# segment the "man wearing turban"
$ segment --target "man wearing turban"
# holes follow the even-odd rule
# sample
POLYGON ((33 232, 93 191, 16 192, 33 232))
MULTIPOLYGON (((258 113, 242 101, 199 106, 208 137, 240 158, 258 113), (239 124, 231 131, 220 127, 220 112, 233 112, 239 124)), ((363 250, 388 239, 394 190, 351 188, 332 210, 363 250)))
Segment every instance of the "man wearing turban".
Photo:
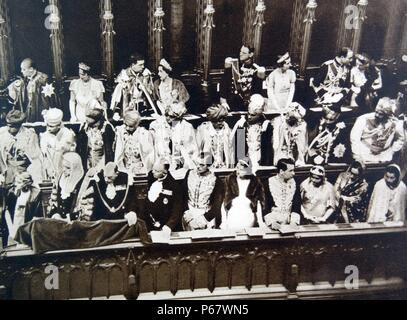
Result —
POLYGON ((139 175, 146 175, 151 171, 154 161, 154 148, 153 139, 150 132, 144 128, 139 126, 141 118, 140 114, 136 110, 132 111, 128 111, 124 117, 124 124, 121 126, 116 128, 115 159, 115 163, 118 164, 120 170, 126 172, 130 175, 134 176, 139 175))
POLYGON ((113 147, 115 139, 115 132, 112 125, 104 119, 104 110, 99 108, 94 109, 88 109, 86 112, 86 122, 81 127, 77 136, 77 152, 81 155, 85 171, 94 168, 97 170, 103 168, 105 164, 114 160, 114 151, 113 147))
POLYGON ((197 141, 200 152, 210 155, 213 159, 212 163, 212 167, 217 168, 228 168, 232 166, 234 162, 234 151, 231 139, 231 129, 225 120, 228 115, 228 110, 223 105, 215 104, 207 109, 206 115, 209 121, 202 123, 197 130, 197 141))
POLYGON ((396 105, 394 101, 389 98, 382 98, 378 103, 375 113, 366 114, 358 118, 351 132, 351 141, 354 158, 365 163, 384 163, 392 161, 395 153, 401 150, 404 144, 403 123, 394 116, 396 105))
POLYGON ((25 113, 18 110, 11 110, 6 117, 6 122, 7 126, 0 128, 0 183, 7 189, 13 186, 15 176, 24 171, 29 171, 32 175, 35 184, 38 185, 42 179, 42 168, 40 158, 41 151, 39 146, 38 137, 34 130, 30 128, 23 127, 26 117, 25 113))
POLYGON ((195 168, 193 161, 193 159, 198 153, 195 130, 193 127, 184 117, 187 112, 187 110, 184 103, 176 103, 166 108, 165 115, 160 117, 150 124, 150 131, 153 137, 156 158, 162 158, 167 160, 170 164, 170 170, 177 170, 182 168, 189 169, 195 168))
POLYGON ((264 114, 266 103, 264 97, 259 94, 255 94, 250 99, 247 117, 243 117, 236 123, 232 132, 232 137, 236 137, 237 160, 247 156, 249 157, 254 173, 258 168, 260 166, 271 166, 273 163, 273 150, 271 147, 272 141, 273 129, 270 121, 266 119, 264 114), (240 154, 243 150, 244 154, 240 154))
POLYGON ((40 146, 42 154, 42 158, 44 171, 44 180, 52 180, 58 177, 60 173, 62 164, 62 156, 64 152, 71 151, 75 151, 76 147, 75 141, 71 146, 66 146, 66 138, 70 136, 75 140, 75 135, 73 131, 65 127, 62 122, 63 116, 63 112, 59 109, 49 109, 44 115, 44 118, 46 126, 46 132, 40 134, 40 146))

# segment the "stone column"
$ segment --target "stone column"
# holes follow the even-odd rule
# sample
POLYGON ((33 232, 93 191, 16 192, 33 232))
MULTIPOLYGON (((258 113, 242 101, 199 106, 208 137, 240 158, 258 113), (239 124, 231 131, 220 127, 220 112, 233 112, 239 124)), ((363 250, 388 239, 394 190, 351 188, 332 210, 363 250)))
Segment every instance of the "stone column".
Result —
POLYGON ((176 64, 182 61, 183 55, 182 49, 183 41, 182 36, 183 38, 184 20, 184 0, 172 0, 171 3, 171 43, 170 50, 171 62, 176 64))
POLYGON ((7 4, 6 0, 0 0, 0 86, 5 85, 14 73, 14 64, 12 52, 12 45, 10 27, 9 16, 7 4))
POLYGON ((254 30, 253 26, 256 14, 256 10, 257 0, 246 0, 245 3, 245 11, 244 24, 243 35, 243 39, 242 43, 249 46, 254 46, 254 30))
POLYGON ((215 10, 213 4, 213 0, 207 0, 207 4, 204 13, 204 19, 202 27, 204 32, 203 55, 203 86, 207 86, 208 84, 210 69, 211 65, 212 47, 213 29, 215 28, 214 19, 215 10))
MULTIPOLYGON (((49 0, 50 16, 49 19, 50 27, 49 25, 50 33, 51 47, 53 60, 54 76, 56 81, 58 85, 62 85, 63 75, 63 54, 64 48, 63 41, 62 26, 62 22, 60 13, 60 9, 59 0, 49 0)), ((59 87, 62 88, 62 86, 59 87)))
POLYGON ((399 54, 400 56, 405 55, 407 55, 407 14, 404 14, 403 19, 404 24, 404 28, 402 34, 402 40, 400 46, 400 50, 399 54))
POLYGON ((114 72, 114 38, 115 34, 114 27, 114 16, 112 10, 112 0, 101 0, 100 4, 101 26, 102 51, 103 61, 103 72, 107 79, 109 83, 113 82, 114 72))
POLYGON ((358 15, 356 19, 357 20, 355 28, 354 33, 352 44, 352 50, 356 53, 360 52, 359 51, 360 43, 362 34, 364 21, 365 21, 367 17, 366 15, 366 11, 368 3, 368 0, 360 0, 357 5, 358 9, 358 15))
POLYGON ((357 10, 356 3, 357 0, 343 0, 343 4, 340 21, 340 26, 338 31, 337 40, 337 51, 344 47, 351 47, 353 36, 353 28, 348 24, 353 21, 353 15, 357 12, 354 10, 357 10))
POLYGON ((166 30, 164 26, 163 18, 165 15, 162 5, 162 0, 156 0, 155 6, 154 17, 154 28, 153 28, 155 40, 154 45, 154 64, 155 70, 157 70, 159 63, 163 56, 163 32, 166 30))
POLYGON ((315 17, 315 13, 317 6, 316 0, 310 0, 306 4, 304 0, 296 0, 294 6, 294 14, 293 18, 291 34, 290 53, 293 59, 300 62, 300 75, 303 76, 305 75, 305 71, 308 63, 309 52, 311 40, 312 30, 313 25, 316 20, 315 17))
POLYGON ((255 49, 254 57, 254 61, 258 61, 259 58, 261 53, 261 49, 263 30, 263 26, 265 25, 264 14, 266 10, 266 8, 265 4, 263 0, 258 0, 258 1, 257 5, 255 9, 256 13, 255 19, 253 24, 254 30, 254 41, 253 45, 255 49))
POLYGON ((398 54, 400 42, 400 37, 399 30, 401 29, 404 22, 403 17, 402 4, 400 0, 393 0, 388 2, 389 9, 388 14, 386 35, 384 43, 384 49, 383 56, 388 59, 396 57, 398 54))

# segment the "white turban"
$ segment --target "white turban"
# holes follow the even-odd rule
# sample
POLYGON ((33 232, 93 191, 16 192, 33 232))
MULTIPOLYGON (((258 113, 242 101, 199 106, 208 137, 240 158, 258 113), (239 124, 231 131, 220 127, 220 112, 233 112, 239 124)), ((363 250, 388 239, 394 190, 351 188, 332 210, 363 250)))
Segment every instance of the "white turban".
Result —
POLYGON ((63 119, 63 114, 62 110, 54 108, 53 109, 49 109, 44 115, 44 119, 47 125, 51 125, 52 126, 61 124, 63 119))

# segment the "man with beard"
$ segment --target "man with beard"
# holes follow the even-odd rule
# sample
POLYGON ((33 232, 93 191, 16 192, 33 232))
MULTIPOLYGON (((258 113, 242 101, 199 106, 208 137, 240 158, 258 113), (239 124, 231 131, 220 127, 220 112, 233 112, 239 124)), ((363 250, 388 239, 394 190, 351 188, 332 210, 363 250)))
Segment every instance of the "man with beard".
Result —
POLYGON ((117 120, 121 114, 123 116, 127 109, 137 110, 142 116, 146 116, 150 115, 154 112, 152 104, 151 96, 153 93, 152 73, 145 67, 145 58, 140 54, 137 53, 130 56, 130 67, 121 71, 116 80, 117 85, 113 93, 111 101, 111 109, 115 114, 113 119, 117 120), (123 106, 119 106, 120 102, 123 106))
POLYGON ((351 157, 349 138, 349 131, 345 123, 341 119, 341 109, 343 98, 342 93, 334 96, 325 96, 322 103, 323 113, 322 117, 318 123, 310 126, 309 139, 310 143, 308 148, 306 160, 309 163, 318 165, 332 163, 348 163, 351 157))
POLYGON ((52 180, 58 177, 61 171, 63 153, 69 151, 75 151, 76 147, 76 144, 70 146, 71 150, 66 150, 66 145, 64 145, 67 137, 72 136, 75 138, 74 132, 64 126, 62 121, 63 117, 63 112, 58 109, 50 109, 45 113, 44 118, 46 125, 46 132, 40 134, 40 146, 42 154, 42 158, 44 171, 44 180, 52 180))
POLYGON ((404 142, 403 123, 394 117, 394 111, 396 107, 395 102, 389 98, 382 98, 378 103, 375 113, 369 113, 358 118, 351 132, 351 141, 354 158, 365 163, 384 163, 392 161, 395 153, 402 149, 404 142))
POLYGON ((385 169, 385 174, 383 179, 376 183, 370 202, 368 213, 368 223, 380 223, 388 221, 405 221, 407 205, 407 186, 401 181, 400 176, 401 172, 399 167, 396 165, 390 165, 385 169))
POLYGON ((184 117, 187 112, 185 104, 180 102, 181 103, 176 103, 166 108, 165 115, 161 116, 156 120, 150 124, 150 131, 153 137, 154 142, 155 154, 156 159, 166 159, 170 166, 170 171, 181 169, 193 169, 194 167, 193 158, 198 155, 198 146, 197 146, 195 130, 193 127, 184 117))
POLYGON ((48 76, 42 72, 38 71, 35 63, 32 59, 28 58, 22 61, 21 66, 21 72, 24 78, 16 80, 8 86, 9 97, 11 98, 14 109, 24 112, 27 116, 27 122, 38 122, 42 121, 42 112, 57 104, 57 97, 55 93, 55 88, 50 84, 48 84, 48 76))
POLYGON ((16 176, 20 173, 27 171, 31 173, 35 185, 38 185, 42 180, 42 166, 40 158, 41 153, 37 135, 33 129, 24 127, 23 124, 26 119, 26 115, 22 112, 18 110, 11 110, 6 117, 6 122, 7 126, 0 128, 0 180, 2 185, 6 188, 12 187, 16 176))
POLYGON ((305 157, 308 145, 307 123, 303 120, 307 111, 298 103, 291 103, 288 107, 287 113, 282 115, 274 120, 273 125, 274 129, 273 134, 274 164, 276 166, 279 160, 289 158, 294 159, 297 166, 305 165, 305 157))
POLYGON ((184 230, 189 231, 206 229, 219 228, 221 221, 221 208, 223 200, 223 183, 221 179, 217 177, 209 170, 210 158, 206 154, 202 154, 195 160, 197 169, 189 171, 184 181, 186 185, 183 189, 187 191, 188 207, 184 214, 182 221, 184 230))
POLYGON ((214 168, 230 168, 234 163, 234 151, 231 139, 231 131, 228 124, 225 121, 229 111, 223 105, 215 104, 207 109, 206 115, 209 121, 201 124, 197 130, 197 141, 199 150, 207 155, 211 155, 213 159, 212 166, 214 168))
POLYGON ((273 163, 273 151, 271 146, 272 142, 273 129, 269 120, 266 120, 264 113, 266 102, 264 98, 259 94, 255 94, 250 99, 247 118, 243 117, 236 123, 232 132, 232 138, 236 133, 237 153, 237 160, 246 156, 249 157, 254 172, 257 171, 259 166, 271 166, 273 163), (239 154, 243 151, 246 154, 239 154))
POLYGON ((124 124, 121 126, 116 128, 116 136, 115 161, 118 165, 120 170, 126 172, 131 176, 146 175, 151 171, 154 161, 154 148, 153 139, 151 133, 144 128, 139 126, 141 118, 140 114, 136 111, 129 111, 124 116, 124 124))
POLYGON ((335 210, 335 194, 333 185, 327 181, 325 170, 322 166, 314 166, 310 171, 310 177, 303 182, 300 186, 301 199, 302 209, 301 209, 304 220, 304 224, 319 224, 329 222, 335 210))
POLYGON ((263 89, 263 82, 266 77, 265 73, 266 71, 264 67, 259 67, 253 62, 254 52, 254 48, 243 45, 240 52, 240 59, 227 58, 225 61, 225 72, 221 82, 220 89, 221 104, 225 105, 231 111, 246 111, 250 101, 250 97, 254 94, 261 94, 263 89))

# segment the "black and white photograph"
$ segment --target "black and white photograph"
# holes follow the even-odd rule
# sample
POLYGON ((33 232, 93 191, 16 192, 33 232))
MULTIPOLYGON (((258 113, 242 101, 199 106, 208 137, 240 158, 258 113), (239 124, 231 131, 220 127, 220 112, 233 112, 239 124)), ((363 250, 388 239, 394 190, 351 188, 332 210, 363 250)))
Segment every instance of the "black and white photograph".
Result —
POLYGON ((153 317, 209 319, 224 316, 243 317, 255 311, 247 300, 407 300, 407 0, 0 0, 0 300, 121 300, 154 301, 153 317), (199 301, 199 307, 187 306, 190 300, 199 301))

